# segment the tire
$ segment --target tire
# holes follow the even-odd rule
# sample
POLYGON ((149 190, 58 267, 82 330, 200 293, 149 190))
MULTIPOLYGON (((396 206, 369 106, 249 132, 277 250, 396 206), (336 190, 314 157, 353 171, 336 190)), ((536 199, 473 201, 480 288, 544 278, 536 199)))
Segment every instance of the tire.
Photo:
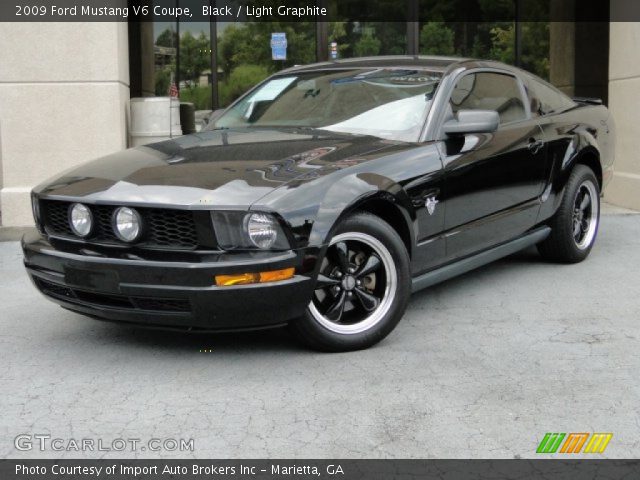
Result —
POLYGON ((596 240, 599 225, 600 213, 600 192, 597 178, 591 169, 583 165, 576 165, 570 175, 559 209, 549 223, 552 230, 550 236, 536 246, 544 259, 562 263, 575 263, 583 261, 589 254, 596 240))
POLYGON ((393 330, 403 315, 411 293, 410 262, 406 247, 396 231, 380 218, 368 213, 357 213, 347 218, 338 226, 322 260, 315 291, 304 316, 290 323, 290 328, 296 337, 309 347, 316 350, 339 352, 363 349, 378 343, 393 330))

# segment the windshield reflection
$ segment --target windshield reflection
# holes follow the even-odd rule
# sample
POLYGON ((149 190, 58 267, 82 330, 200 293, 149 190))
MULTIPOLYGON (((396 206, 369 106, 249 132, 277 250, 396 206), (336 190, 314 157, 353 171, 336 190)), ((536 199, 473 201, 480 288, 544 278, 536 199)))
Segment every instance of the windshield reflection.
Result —
POLYGON ((291 127, 320 129, 343 133, 369 135, 387 139, 411 142, 417 141, 441 75, 437 72, 415 69, 351 69, 347 70, 330 70, 275 76, 268 79, 242 98, 206 129, 216 129, 259 127, 291 127))

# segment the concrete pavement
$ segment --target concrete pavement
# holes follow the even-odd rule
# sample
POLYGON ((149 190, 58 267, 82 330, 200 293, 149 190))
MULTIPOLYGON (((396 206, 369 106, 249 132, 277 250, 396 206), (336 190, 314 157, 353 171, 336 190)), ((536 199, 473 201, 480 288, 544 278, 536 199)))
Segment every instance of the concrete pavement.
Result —
POLYGON ((0 456, 9 458, 246 457, 501 458, 534 457, 536 447, 546 432, 613 432, 605 457, 630 458, 640 456, 640 288, 640 215, 604 215, 599 238, 590 258, 579 265, 563 266, 544 263, 532 249, 414 295, 403 321, 387 340, 371 350, 345 354, 319 354, 301 349, 284 330, 257 333, 192 335, 140 330, 91 320, 57 307, 35 292, 23 270, 18 242, 0 243, 0 405, 0 456), (94 452, 16 451, 13 440, 18 434, 43 434, 62 439, 102 439, 108 446, 116 438, 194 439, 193 452, 94 452))

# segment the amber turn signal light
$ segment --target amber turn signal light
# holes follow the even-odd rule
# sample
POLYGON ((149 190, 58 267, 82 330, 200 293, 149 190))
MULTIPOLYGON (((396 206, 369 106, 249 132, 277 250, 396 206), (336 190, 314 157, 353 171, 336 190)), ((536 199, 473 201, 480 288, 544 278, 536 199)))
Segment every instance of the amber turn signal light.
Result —
POLYGON ((215 282, 217 286, 225 286, 242 285, 260 283, 265 283, 289 279, 294 276, 295 269, 293 267, 284 269, 255 273, 246 273, 230 275, 215 275, 215 282))

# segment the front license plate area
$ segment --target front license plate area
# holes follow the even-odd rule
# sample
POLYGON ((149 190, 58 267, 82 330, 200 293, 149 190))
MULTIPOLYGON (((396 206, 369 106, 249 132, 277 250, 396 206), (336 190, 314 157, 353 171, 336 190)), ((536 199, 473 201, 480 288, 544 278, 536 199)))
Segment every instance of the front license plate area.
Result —
POLYGON ((74 287, 115 293, 119 291, 119 280, 116 272, 110 271, 93 271, 71 267, 65 267, 65 283, 70 286, 74 287))

